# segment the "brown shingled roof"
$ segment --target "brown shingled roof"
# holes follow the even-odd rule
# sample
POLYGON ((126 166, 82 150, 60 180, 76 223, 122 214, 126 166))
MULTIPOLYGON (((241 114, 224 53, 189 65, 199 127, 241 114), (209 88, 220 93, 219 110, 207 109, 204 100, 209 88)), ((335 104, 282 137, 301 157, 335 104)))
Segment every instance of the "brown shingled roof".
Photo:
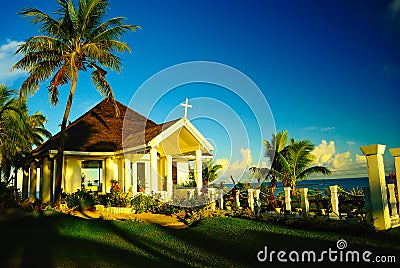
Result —
POLYGON ((173 125, 178 121, 181 119, 177 119, 175 120, 153 126, 147 126, 145 130, 145 131, 134 132, 129 133, 124 139, 123 144, 124 148, 130 148, 146 144, 168 128, 173 125))
MULTIPOLYGON (((66 127, 65 151, 103 152, 112 152, 122 150, 122 138, 126 137, 133 140, 140 145, 158 135, 161 131, 165 129, 165 124, 170 126, 173 121, 163 124, 158 124, 131 109, 117 101, 117 106, 121 116, 116 117, 114 105, 112 101, 105 99, 99 103, 87 112, 66 127)), ((33 151, 31 155, 38 156, 51 150, 57 150, 61 133, 58 133, 33 151)))

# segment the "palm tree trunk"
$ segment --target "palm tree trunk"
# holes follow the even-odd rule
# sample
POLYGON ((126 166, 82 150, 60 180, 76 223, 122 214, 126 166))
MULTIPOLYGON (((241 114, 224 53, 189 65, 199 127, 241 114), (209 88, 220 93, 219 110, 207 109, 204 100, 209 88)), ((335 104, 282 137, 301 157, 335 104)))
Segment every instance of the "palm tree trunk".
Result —
POLYGON ((63 158, 66 132, 65 131, 67 122, 72 104, 73 99, 76 87, 77 79, 77 70, 75 78, 72 81, 72 83, 64 114, 61 126, 60 137, 60 141, 56 158, 56 167, 55 190, 54 206, 58 208, 60 207, 61 198, 62 192, 62 174, 64 163, 63 158))

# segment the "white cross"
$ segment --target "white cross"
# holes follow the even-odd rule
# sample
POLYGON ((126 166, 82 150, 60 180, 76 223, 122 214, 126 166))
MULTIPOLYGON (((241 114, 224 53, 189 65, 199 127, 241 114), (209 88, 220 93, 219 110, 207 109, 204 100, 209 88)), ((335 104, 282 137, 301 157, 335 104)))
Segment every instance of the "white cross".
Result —
POLYGON ((191 107, 193 106, 188 104, 188 100, 187 97, 185 103, 182 103, 179 105, 185 107, 184 110, 185 108, 184 113, 184 118, 187 118, 187 108, 193 108, 191 107))

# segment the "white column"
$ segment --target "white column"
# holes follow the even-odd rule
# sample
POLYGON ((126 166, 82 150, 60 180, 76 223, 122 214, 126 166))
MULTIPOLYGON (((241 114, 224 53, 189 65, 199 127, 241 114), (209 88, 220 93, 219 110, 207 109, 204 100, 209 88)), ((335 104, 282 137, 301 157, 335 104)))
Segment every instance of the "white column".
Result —
POLYGON ((222 210, 224 206, 223 191, 222 189, 219 189, 219 208, 222 210))
MULTIPOLYGON (((397 188, 399 191, 400 193, 400 148, 390 148, 389 150, 391 154, 394 158, 395 167, 396 181, 397 188)), ((397 201, 400 205, 400 194, 398 194, 398 199, 397 201)))
POLYGON ((385 176, 383 156, 386 146, 381 144, 376 144, 372 145, 366 146, 361 146, 360 148, 363 154, 366 155, 367 162, 370 191, 371 208, 372 212, 372 217, 374 221, 374 225, 377 230, 386 230, 390 228, 391 224, 387 197, 385 176))
POLYGON ((199 148, 199 150, 196 150, 195 155, 196 159, 195 160, 194 172, 196 184, 199 191, 201 190, 203 186, 202 183, 202 152, 199 148))
POLYGON ((239 194, 240 196, 239 189, 236 193, 235 198, 235 208, 237 211, 240 207, 240 198, 239 194))
POLYGON ((22 197, 23 199, 27 199, 28 197, 29 179, 29 168, 24 167, 23 170, 23 176, 22 193, 22 197))
POLYGON ((329 185, 331 197, 332 212, 337 216, 339 216, 339 202, 337 190, 337 185, 331 185, 330 187, 329 185))
POLYGON ((396 200, 395 191, 395 185, 393 184, 388 184, 387 187, 388 187, 389 195, 389 202, 391 210, 391 212, 390 216, 393 217, 398 217, 396 200))
POLYGON ((51 181, 52 183, 51 174, 51 163, 49 159, 48 158, 44 158, 43 160, 41 176, 41 195, 42 203, 46 203, 51 201, 51 181))
POLYGON ((132 179, 133 177, 134 179, 133 174, 131 168, 131 163, 128 159, 124 159, 124 173, 125 187, 126 187, 125 191, 130 192, 130 194, 134 195, 137 191, 137 186, 132 179))
POLYGON ((253 210, 254 212, 254 189, 249 189, 247 190, 248 194, 248 204, 252 212, 253 210))
POLYGON ((259 208, 261 204, 260 203, 260 196, 259 198, 260 194, 260 189, 255 189, 254 194, 255 199, 257 203, 257 204, 259 208))
POLYGON ((308 193, 308 188, 300 188, 301 207, 302 211, 302 215, 303 217, 307 217, 309 212, 309 208, 308 193))
MULTIPOLYGON (((113 161, 113 178, 111 179, 117 180, 120 184, 121 182, 119 176, 119 166, 118 159, 114 158, 113 161)), ((122 186, 121 184, 120 186, 122 186)))
POLYGON ((172 160, 172 156, 168 155, 166 155, 166 159, 165 163, 166 167, 165 168, 167 179, 167 184, 166 188, 167 192, 167 201, 171 200, 173 195, 173 185, 172 172, 173 164, 172 160))
POLYGON ((285 207, 286 211, 291 211, 291 187, 284 187, 285 197, 285 207))
MULTIPOLYGON (((149 191, 155 192, 158 191, 158 178, 157 155, 157 149, 154 147, 153 146, 150 150, 150 187, 149 191)), ((147 193, 147 188, 146 191, 147 193)))
POLYGON ((107 157, 105 161, 105 178, 103 182, 103 192, 109 192, 110 190, 111 182, 109 182, 113 179, 114 175, 114 163, 111 157, 107 157))

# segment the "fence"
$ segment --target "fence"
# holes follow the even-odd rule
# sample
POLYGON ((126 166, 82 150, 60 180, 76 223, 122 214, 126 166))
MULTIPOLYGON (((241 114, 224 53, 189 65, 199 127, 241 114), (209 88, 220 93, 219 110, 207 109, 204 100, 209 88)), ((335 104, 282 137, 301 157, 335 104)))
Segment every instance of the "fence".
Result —
MULTIPOLYGON (((357 198, 364 198, 356 207, 351 210, 347 210, 345 214, 347 218, 353 216, 352 214, 362 213, 362 210, 366 210, 364 214, 371 222, 374 226, 376 230, 386 230, 390 228, 399 227, 400 223, 399 211, 400 207, 400 195, 397 190, 400 189, 400 178, 390 183, 386 183, 383 156, 387 145, 377 144, 366 146, 360 146, 362 152, 366 157, 368 172, 369 187, 363 189, 363 195, 349 193, 357 198)), ((343 217, 343 212, 345 199, 339 199, 338 189, 338 185, 330 186, 330 202, 327 208, 321 208, 321 214, 324 214, 324 210, 328 209, 328 216, 330 212, 340 218, 343 217)), ((297 211, 301 211, 302 216, 306 218, 310 211, 309 188, 300 188, 300 207, 297 211)), ((280 211, 283 203, 283 211, 292 211, 292 196, 290 187, 285 187, 283 196, 278 197, 282 204, 280 204, 280 211)), ((394 158, 395 170, 395 174, 400 174, 400 148, 392 148, 388 150, 394 158)), ((255 190, 248 190, 247 199, 248 197, 248 207, 253 210, 255 202, 259 203, 259 197, 260 193, 255 190)), ((235 208, 240 208, 240 193, 238 192, 235 197, 235 208)))
POLYGON ((301 217, 307 217, 311 214, 324 215, 333 219, 359 218, 364 219, 367 217, 367 210, 368 206, 364 192, 368 193, 368 189, 352 192, 348 192, 336 185, 331 185, 328 191, 323 192, 317 189, 299 188, 295 196, 290 187, 285 187, 283 192, 279 192, 275 195, 264 188, 263 190, 257 189, 250 189, 239 191, 233 194, 228 194, 224 199, 226 203, 224 208, 228 208, 228 205, 236 209, 249 209, 253 211, 257 210, 262 213, 285 215, 289 214, 301 217))
MULTIPOLYGON (((400 179, 396 179, 396 183, 386 183, 383 156, 387 145, 377 144, 366 146, 360 146, 362 153, 366 156, 368 171, 370 195, 370 200, 372 219, 374 225, 377 230, 387 230, 387 229, 400 226, 399 211, 400 195, 397 194, 397 189, 400 189, 400 179)), ((390 152, 394 159, 396 174, 400 174, 400 148, 390 148, 390 152)))

